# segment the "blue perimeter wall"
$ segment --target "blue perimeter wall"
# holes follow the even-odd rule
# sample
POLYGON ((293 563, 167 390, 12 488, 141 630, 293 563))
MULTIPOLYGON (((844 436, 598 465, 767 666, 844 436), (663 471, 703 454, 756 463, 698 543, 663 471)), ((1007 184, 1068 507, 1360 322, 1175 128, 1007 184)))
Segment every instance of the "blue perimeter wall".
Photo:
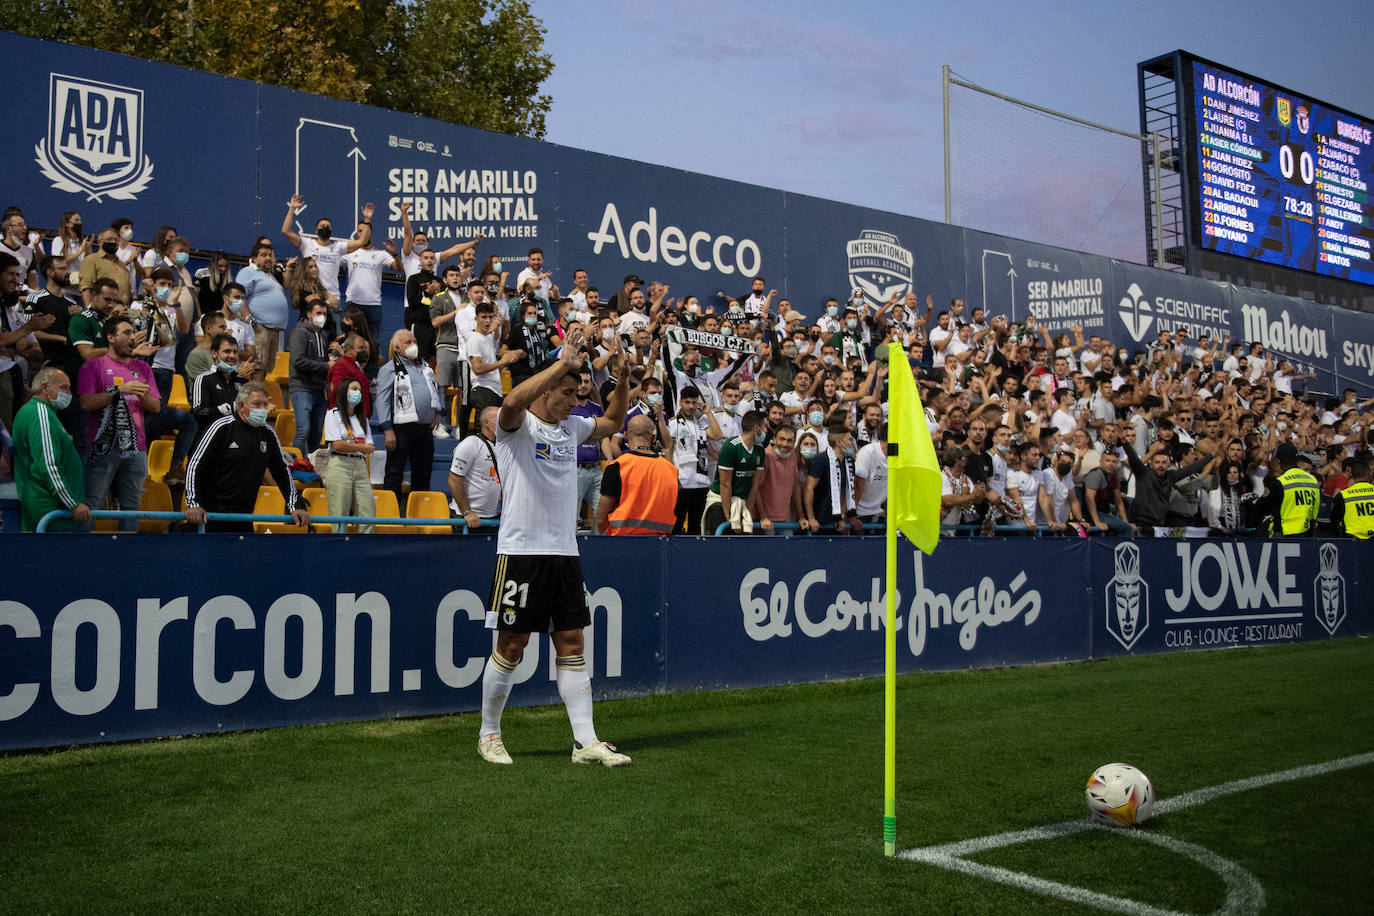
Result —
MULTIPOLYGON (((310 234, 319 216, 330 216, 340 236, 352 230, 349 214, 367 200, 377 203, 376 230, 398 238, 401 202, 413 203, 412 221, 437 250, 484 232, 481 256, 497 254, 515 275, 532 245, 543 247, 546 266, 566 288, 575 268, 586 268, 607 301, 627 272, 669 283, 674 296, 743 295, 758 274, 813 321, 826 295, 844 300, 858 286, 874 301, 911 290, 943 307, 953 298, 1019 320, 1032 311, 1053 331, 1079 324, 1129 350, 1142 347, 1166 328, 1260 343, 1317 376, 1309 388, 1330 393, 1349 385, 1368 395, 1374 388, 1374 316, 910 217, 682 171, 103 52, 0 33, 0 56, 15 83, 28 89, 7 99, 8 130, 0 151, 0 172, 8 177, 5 204, 19 205, 33 226, 54 225, 61 211, 78 210, 93 229, 121 216, 134 220, 137 240, 148 240, 159 224, 171 223, 199 249, 246 253, 259 233, 273 237, 282 258, 291 253, 279 230, 292 192, 303 193, 308 207, 296 216, 297 230, 310 234)), ((392 288, 385 303, 384 332, 400 326, 400 290, 392 288)))
MULTIPOLYGON (((493 642, 483 616, 495 555, 495 538, 428 536, 274 538, 225 535, 185 536, 152 563, 144 537, 48 535, 6 539, 8 579, 0 596, 0 749, 19 749, 307 723, 470 711, 480 707, 480 676, 493 642)), ((951 670, 1370 635, 1374 625, 1374 544, 1351 541, 989 539, 944 540, 930 559, 900 542, 898 566, 899 670, 951 670)), ((881 538, 591 538, 580 539, 592 618, 587 651, 597 697, 797 683, 883 674, 883 543, 881 538)), ((558 703, 548 637, 537 637, 518 670, 515 703, 558 703)))

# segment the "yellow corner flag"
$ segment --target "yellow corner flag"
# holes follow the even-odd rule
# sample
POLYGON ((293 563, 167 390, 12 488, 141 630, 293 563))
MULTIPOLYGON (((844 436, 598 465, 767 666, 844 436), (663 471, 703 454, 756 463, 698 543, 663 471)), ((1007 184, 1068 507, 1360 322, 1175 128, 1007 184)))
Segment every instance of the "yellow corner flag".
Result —
POLYGON ((929 556, 935 550, 939 536, 941 492, 941 474, 925 413, 911 368, 905 359, 889 360, 889 431, 887 498, 890 538, 894 526, 915 546, 929 556))
POLYGON ((886 559, 885 670, 885 773, 884 846, 887 857, 895 856, 896 842, 895 792, 896 696, 896 547, 898 530, 916 547, 929 556, 938 545, 941 501, 941 478, 929 427, 911 368, 900 348, 894 349, 902 355, 889 359, 889 395, 886 559))

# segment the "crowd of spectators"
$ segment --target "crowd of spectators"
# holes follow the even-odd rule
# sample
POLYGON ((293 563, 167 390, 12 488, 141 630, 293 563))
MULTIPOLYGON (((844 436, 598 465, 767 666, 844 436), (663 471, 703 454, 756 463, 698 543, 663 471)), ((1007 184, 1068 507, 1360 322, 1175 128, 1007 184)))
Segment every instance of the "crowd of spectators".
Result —
MULTIPOLYGON (((50 509, 66 509, 87 526, 91 507, 138 507, 150 442, 164 436, 175 443, 165 483, 182 485, 188 457, 212 423, 235 414, 243 385, 270 372, 280 350, 289 353, 289 380, 281 407, 295 415, 293 446, 323 465, 331 509, 375 515, 365 465, 386 460, 386 487, 402 495, 402 467, 410 467, 413 488, 427 489, 435 439, 460 438, 449 473, 452 513, 470 522, 499 516, 499 468, 486 458, 502 393, 556 357, 573 327, 586 336, 576 412, 599 416, 618 348, 628 354, 632 383, 629 417, 648 417, 649 450, 669 458, 679 471, 675 531, 862 533, 885 521, 889 368, 904 359, 914 370, 943 473, 942 524, 957 534, 1268 534, 1278 474, 1295 466, 1313 474, 1326 498, 1370 477, 1374 398, 1303 394, 1295 366, 1260 345, 1164 330, 1146 348, 1130 349, 1077 327, 1057 331, 952 301, 944 309, 912 292, 876 303, 856 289, 844 298, 810 296, 797 306, 755 276, 748 290, 680 292, 630 274, 601 290, 585 269, 555 270, 534 247, 519 266, 479 255, 482 236, 436 250, 402 207, 398 238, 375 248, 370 203, 341 239, 325 217, 303 235, 294 222, 305 201, 292 196, 280 236, 256 239, 245 267, 218 253, 192 275, 189 241, 164 225, 141 247, 129 219, 89 232, 79 212, 64 213, 51 237, 31 231, 18 209, 5 210, 0 253, 0 430, 13 462, 27 529, 50 509), (404 327, 383 344, 381 290, 387 270, 405 275, 404 327), (179 374, 187 389, 189 412, 168 402, 179 374)), ((578 451, 584 525, 595 520, 603 467, 627 448, 622 434, 578 451)), ((245 407, 243 423, 262 419, 245 407)))

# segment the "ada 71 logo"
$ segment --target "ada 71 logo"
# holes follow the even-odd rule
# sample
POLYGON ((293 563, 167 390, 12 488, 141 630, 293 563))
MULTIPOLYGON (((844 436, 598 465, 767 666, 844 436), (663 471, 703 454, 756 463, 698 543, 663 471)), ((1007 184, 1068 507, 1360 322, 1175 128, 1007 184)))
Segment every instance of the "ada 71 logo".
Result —
POLYGON ((57 190, 86 194, 88 200, 99 202, 105 197, 124 200, 134 199, 152 180, 153 164, 143 152, 144 97, 142 90, 55 73, 51 75, 47 135, 35 146, 36 160, 43 174, 57 190))

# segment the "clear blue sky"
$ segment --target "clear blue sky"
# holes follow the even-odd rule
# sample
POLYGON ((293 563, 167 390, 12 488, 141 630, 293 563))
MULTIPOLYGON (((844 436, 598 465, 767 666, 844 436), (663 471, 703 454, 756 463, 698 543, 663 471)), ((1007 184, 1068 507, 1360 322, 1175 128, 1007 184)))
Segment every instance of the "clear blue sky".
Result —
POLYGON ((545 87, 555 101, 546 125, 548 141, 925 218, 943 218, 940 75, 942 63, 980 85, 1126 130, 1139 130, 1135 63, 1180 48, 1354 112, 1374 118, 1374 4, 1369 0, 1330 0, 1316 4, 1256 0, 1222 3, 1104 0, 911 2, 782 0, 532 0, 533 11, 543 19, 556 68, 545 87))

